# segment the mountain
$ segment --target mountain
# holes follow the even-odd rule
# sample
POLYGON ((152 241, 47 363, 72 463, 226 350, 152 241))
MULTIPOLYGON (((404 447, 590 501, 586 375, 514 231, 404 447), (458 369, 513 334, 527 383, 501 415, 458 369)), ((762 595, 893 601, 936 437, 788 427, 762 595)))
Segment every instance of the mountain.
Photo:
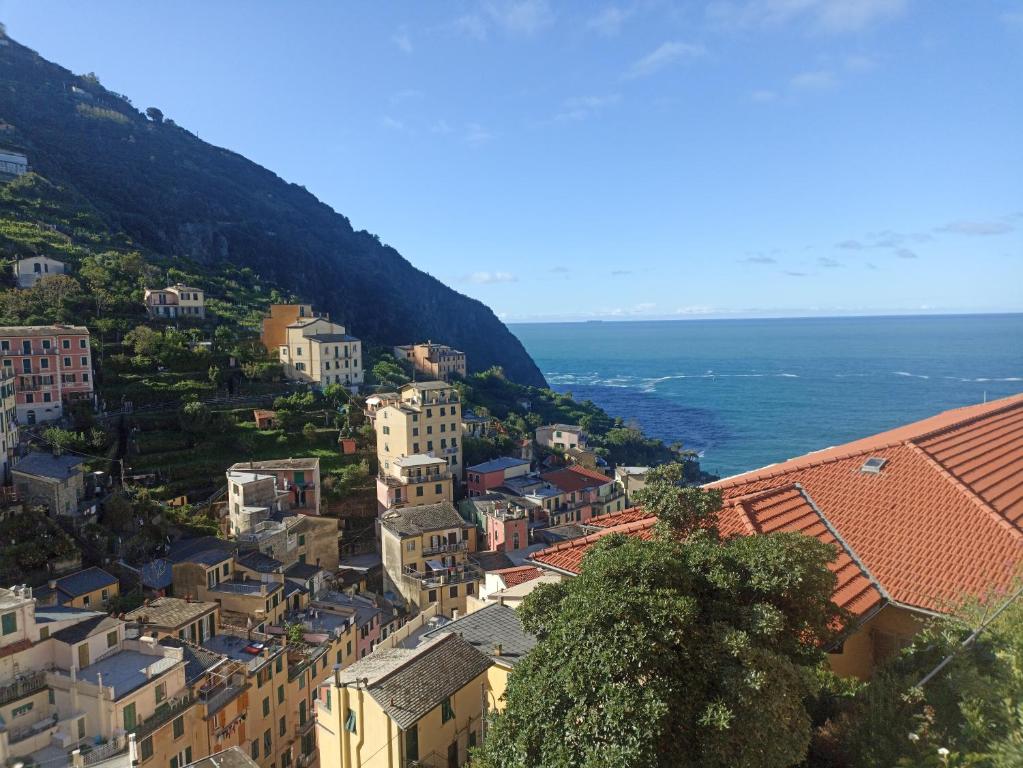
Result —
POLYGON ((387 345, 432 339, 465 350, 472 371, 501 366, 510 379, 526 385, 547 386, 542 374, 519 341, 483 303, 460 294, 414 266, 375 235, 353 229, 349 221, 300 186, 286 182, 272 172, 231 151, 208 144, 153 109, 141 112, 125 97, 105 89, 94 75, 78 76, 4 36, 0 40, 0 145, 25 152, 33 170, 55 185, 87 201, 106 227, 141 247, 188 264, 218 271, 248 268, 264 282, 314 305, 367 341, 387 345))

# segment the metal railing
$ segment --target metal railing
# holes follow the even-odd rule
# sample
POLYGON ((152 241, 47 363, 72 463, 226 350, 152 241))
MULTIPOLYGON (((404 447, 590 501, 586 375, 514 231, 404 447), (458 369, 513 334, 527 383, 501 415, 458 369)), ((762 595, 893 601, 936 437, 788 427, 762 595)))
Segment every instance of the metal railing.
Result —
POLYGON ((155 731, 185 711, 197 701, 190 691, 183 696, 163 702, 157 708, 153 715, 136 725, 135 732, 137 738, 141 739, 155 731))
POLYGON ((403 570, 403 576, 408 580, 418 582, 422 588, 434 588, 450 584, 464 583, 470 581, 476 581, 482 578, 482 573, 474 567, 466 565, 457 565, 438 571, 415 571, 406 566, 403 570))
POLYGON ((34 671, 23 675, 8 683, 0 686, 0 706, 37 692, 46 687, 46 671, 34 671))
POLYGON ((460 541, 454 543, 446 542, 433 546, 423 548, 422 553, 425 556, 436 554, 464 551, 468 549, 468 541, 460 541))

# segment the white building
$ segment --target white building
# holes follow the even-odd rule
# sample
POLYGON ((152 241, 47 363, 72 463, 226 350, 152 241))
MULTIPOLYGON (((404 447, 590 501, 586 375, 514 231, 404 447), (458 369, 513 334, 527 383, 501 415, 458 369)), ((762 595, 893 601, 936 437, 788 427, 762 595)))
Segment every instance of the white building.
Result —
POLYGON ((8 175, 17 177, 27 173, 29 169, 27 156, 21 153, 10 150, 0 149, 0 174, 8 175))
POLYGON ((185 318, 200 319, 205 317, 204 292, 200 289, 179 283, 162 289, 145 289, 144 299, 146 306, 147 312, 151 317, 168 318, 185 318))
POLYGON ((51 275, 64 274, 67 266, 62 262, 46 256, 32 256, 15 261, 14 272, 18 288, 31 288, 41 279, 51 275))

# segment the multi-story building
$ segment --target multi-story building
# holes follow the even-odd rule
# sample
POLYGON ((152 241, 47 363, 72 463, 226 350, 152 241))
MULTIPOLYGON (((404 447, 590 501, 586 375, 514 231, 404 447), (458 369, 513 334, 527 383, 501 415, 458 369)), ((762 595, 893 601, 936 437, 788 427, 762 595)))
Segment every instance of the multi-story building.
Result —
POLYGON ((377 456, 381 472, 389 473, 393 462, 399 458, 422 454, 440 457, 446 460, 448 468, 456 482, 460 479, 462 468, 462 448, 460 438, 460 400, 458 392, 449 384, 439 381, 411 382, 400 389, 400 402, 382 407, 377 411, 374 423, 377 439, 377 456))
POLYGON ((66 265, 62 262, 44 255, 34 255, 29 257, 19 259, 15 262, 14 271, 17 287, 23 289, 33 287, 37 282, 45 277, 66 273, 66 265))
POLYGON ((82 326, 53 325, 0 327, 0 355, 4 369, 14 373, 17 417, 21 425, 62 418, 64 406, 71 402, 92 400, 93 394, 90 336, 88 329, 82 326))
POLYGON ((470 497, 484 494, 505 484, 510 479, 527 475, 530 470, 530 462, 526 460, 512 457, 501 457, 466 468, 466 484, 467 492, 470 497))
POLYGON ((617 466, 615 469, 615 482, 621 489, 625 496, 625 501, 627 505, 632 504, 632 495, 646 486, 646 476, 651 467, 639 466, 617 466))
POLYGON ((227 469, 229 513, 232 533, 246 532, 275 513, 285 511, 305 515, 320 515, 320 471, 318 458, 289 458, 237 463, 227 469))
POLYGON ((143 605, 127 613, 124 617, 126 621, 136 624, 141 634, 153 634, 157 639, 172 638, 198 645, 217 633, 220 606, 216 603, 170 597, 159 597, 151 600, 146 600, 143 605))
POLYGON ((356 765, 402 768, 413 765, 462 766, 468 761, 468 750, 481 743, 490 658, 458 635, 446 633, 414 649, 399 648, 382 649, 344 669, 340 669, 318 686, 316 702, 316 729, 322 768, 345 768, 356 765))
POLYGON ((428 341, 424 343, 419 343, 394 347, 393 352, 396 358, 408 361, 415 370, 433 379, 450 381, 452 376, 464 378, 467 374, 466 356, 464 352, 452 348, 446 345, 428 341))
POLYGON ((308 318, 327 317, 313 311, 312 305, 306 304, 274 304, 269 306, 269 313, 262 319, 261 332, 261 341, 269 353, 278 354, 280 347, 286 343, 287 339, 286 330, 288 326, 308 318))
POLYGON ((378 503, 381 510, 393 507, 409 505, 434 504, 443 501, 453 502, 453 479, 447 460, 441 457, 417 454, 393 459, 387 468, 381 468, 376 481, 378 503))
POLYGON ((579 465, 573 465, 566 468, 542 474, 541 479, 562 493, 558 504, 550 515, 550 524, 555 526, 573 522, 586 523, 593 517, 620 511, 624 508, 624 493, 614 480, 597 470, 588 469, 579 465))
POLYGON ((363 374, 361 341, 357 338, 347 334, 345 327, 322 318, 306 318, 285 326, 285 341, 279 346, 279 357, 287 379, 309 383, 319 388, 336 383, 356 392, 363 381, 363 374))
POLYGON ((12 481, 25 503, 31 506, 44 506, 52 516, 62 515, 72 517, 80 517, 94 508, 95 503, 86 499, 82 458, 65 454, 58 455, 40 452, 33 452, 21 458, 11 469, 12 481))
POLYGON ((15 375, 12 369, 4 367, 0 369, 0 469, 2 469, 2 480, 4 484, 10 481, 10 468, 14 461, 20 440, 17 412, 17 397, 15 387, 15 375))
POLYGON ((443 614, 457 609, 464 613, 466 596, 476 594, 483 574, 467 560, 467 555, 476 551, 476 526, 464 521, 449 501, 433 505, 404 507, 390 510, 381 515, 381 546, 385 590, 394 592, 419 609, 435 603, 443 614))
POLYGON ((535 432, 536 443, 547 448, 560 451, 585 447, 587 443, 587 437, 585 431, 579 425, 557 424, 538 427, 535 432))
POLYGON ((144 300, 148 316, 156 318, 175 319, 179 318, 192 319, 202 319, 206 316, 204 290, 188 286, 179 283, 162 289, 144 289, 144 300))
POLYGON ((28 159, 25 154, 8 149, 0 149, 0 176, 13 177, 21 176, 28 172, 29 168, 28 159))
POLYGON ((487 494, 483 496, 473 497, 471 501, 476 516, 483 528, 487 550, 499 552, 514 552, 529 546, 529 518, 528 509, 516 501, 514 497, 510 497, 503 494, 487 494))

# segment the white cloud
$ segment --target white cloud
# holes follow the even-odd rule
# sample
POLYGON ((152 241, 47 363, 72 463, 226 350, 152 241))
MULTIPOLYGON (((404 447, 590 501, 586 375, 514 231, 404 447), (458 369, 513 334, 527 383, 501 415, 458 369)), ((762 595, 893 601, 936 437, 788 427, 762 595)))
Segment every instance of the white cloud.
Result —
POLYGON ((906 7, 906 0, 719 0, 709 5, 708 14, 713 20, 726 25, 742 27, 799 24, 805 25, 814 31, 837 34, 857 32, 877 23, 892 19, 900 15, 906 7))
POLYGON ((444 135, 452 133, 452 129, 449 123, 443 119, 439 119, 433 123, 430 129, 432 133, 444 135))
POLYGON ((814 70, 800 73, 791 78, 790 84, 793 88, 801 90, 821 90, 833 87, 836 83, 834 76, 829 70, 814 70))
POLYGON ((486 40, 487 36, 487 25, 483 18, 477 14, 467 14, 454 19, 450 24, 450 28, 459 34, 480 41, 486 40))
POLYGON ((702 45, 675 41, 664 43, 650 53, 634 62, 623 77, 627 79, 631 79, 649 76, 683 58, 697 57, 706 53, 705 49, 702 45))
POLYGON ((613 5, 605 8, 589 19, 586 23, 586 28, 608 37, 617 36, 626 20, 632 15, 632 9, 627 10, 613 5))
POLYGON ((903 259, 914 259, 918 258, 918 254, 910 249, 904 247, 896 249, 895 253, 896 256, 903 259))
POLYGON ((634 305, 632 312, 637 314, 648 313, 656 308, 656 303, 652 302, 645 302, 634 305))
POLYGON ((710 306, 704 305, 693 305, 676 308, 674 314, 678 315, 697 315, 710 314, 720 311, 710 306))
POLYGON ((546 0, 500 0, 496 2, 489 2, 486 7, 487 13, 494 24, 511 34, 531 35, 548 26, 554 22, 554 14, 546 0))
POLYGON ((487 271, 476 271, 465 277, 465 281, 477 284, 496 284, 517 282, 517 277, 511 273, 500 271, 493 272, 487 271))
POLYGON ((466 125, 464 138, 467 143, 473 146, 478 146, 489 142, 493 135, 480 124, 475 122, 471 122, 466 125))
POLYGON ((939 231, 956 234, 982 236, 1005 234, 1013 231, 1014 227, 1010 222, 1004 219, 993 219, 989 220, 959 220, 951 222, 937 229, 939 231))
POLYGON ((816 259, 819 266, 827 268, 837 268, 842 266, 842 263, 836 259, 829 257, 823 256, 816 259))
POLYGON ((768 103, 776 101, 779 95, 775 91, 767 89, 755 90, 751 95, 751 99, 755 102, 760 103, 768 103))
POLYGON ((617 94, 610 94, 602 96, 573 97, 565 100, 562 105, 561 109, 555 116, 555 121, 574 121, 587 119, 605 108, 618 102, 621 97, 617 94))
POLYGON ((407 28, 403 27, 391 37, 392 41, 400 50, 406 54, 411 54, 413 51, 413 45, 407 28))
POLYGON ((877 59, 871 56, 865 55, 850 55, 845 58, 844 65, 847 70, 851 72, 867 72, 876 69, 878 65, 877 59))
POLYGON ((381 118, 381 124, 386 128, 393 130, 404 132, 408 132, 408 127, 401 121, 389 116, 385 116, 381 118))

